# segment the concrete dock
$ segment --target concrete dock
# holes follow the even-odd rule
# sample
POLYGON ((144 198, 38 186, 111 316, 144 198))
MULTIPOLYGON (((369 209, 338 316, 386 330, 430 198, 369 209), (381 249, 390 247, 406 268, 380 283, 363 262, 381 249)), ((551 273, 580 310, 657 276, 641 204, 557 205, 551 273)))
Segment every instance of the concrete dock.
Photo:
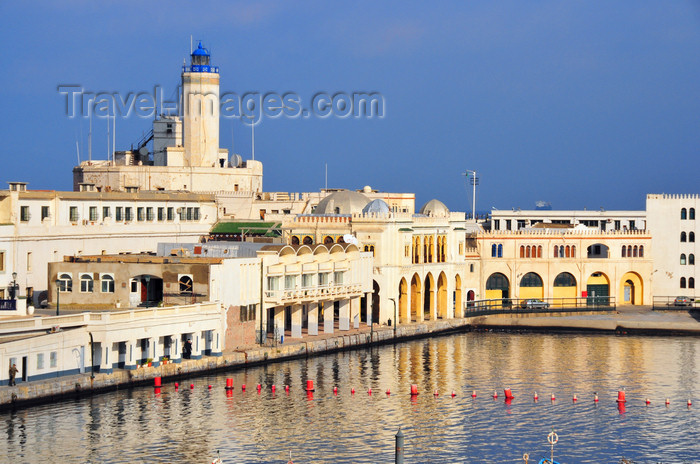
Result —
POLYGON ((480 329, 550 332, 586 332, 620 334, 677 335, 700 335, 700 313, 691 313, 687 311, 654 311, 649 307, 630 307, 602 313, 565 313, 542 315, 525 314, 509 315, 493 315, 415 323, 400 326, 356 329, 340 334, 312 336, 289 341, 277 346, 253 346, 216 357, 211 357, 131 370, 117 370, 110 374, 86 374, 67 376, 0 387, 0 409, 5 409, 61 399, 142 385, 152 385, 155 377, 160 377, 167 382, 207 372, 241 368, 272 362, 325 354, 331 352, 426 337, 433 335, 480 329))

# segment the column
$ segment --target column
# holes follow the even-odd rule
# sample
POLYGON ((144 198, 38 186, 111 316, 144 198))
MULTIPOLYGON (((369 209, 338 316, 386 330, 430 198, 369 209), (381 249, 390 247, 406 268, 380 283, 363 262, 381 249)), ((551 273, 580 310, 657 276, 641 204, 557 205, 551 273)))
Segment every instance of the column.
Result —
MULTIPOLYGON (((104 373, 111 374, 113 369, 112 364, 113 366, 114 358, 115 354, 113 349, 113 345, 111 341, 107 341, 104 343, 95 344, 96 346, 94 347, 95 351, 101 350, 100 369, 100 373, 104 373)), ((97 360, 97 353, 94 354, 97 360)))
POLYGON ((292 323, 291 332, 291 338, 302 338, 302 306, 298 304, 292 306, 291 311, 291 325, 292 323))
POLYGON ((223 352, 222 347, 222 342, 223 342, 220 330, 212 330, 212 349, 211 356, 222 356, 223 352))
POLYGON ((181 344, 182 334, 175 334, 171 336, 171 343, 170 358, 170 362, 179 363, 182 361, 181 356, 182 348, 181 344))
POLYGON ((339 330, 346 331, 350 329, 350 300, 344 299, 339 301, 339 330))
POLYGON ((159 347, 159 337, 149 338, 149 353, 148 357, 152 359, 152 366, 156 366, 160 365, 160 356, 163 351, 162 347, 159 347))
POLYGON ((307 307, 309 308, 308 313, 308 335, 313 336, 318 335, 318 303, 312 303, 307 307))
POLYGON ((333 301, 324 301, 323 304, 324 333, 329 334, 334 334, 334 310, 333 301))
POLYGON ((202 353, 204 342, 203 338, 202 333, 198 331, 191 335, 192 343, 192 352, 191 359, 202 359, 202 353))
POLYGON ((374 299, 372 297, 372 293, 365 293, 366 304, 367 316, 367 325, 370 326, 375 322, 378 322, 372 320, 373 308, 374 299))
POLYGON ((129 339, 126 343, 125 365, 125 369, 136 369, 139 356, 140 346, 137 339, 129 339))
POLYGON ((274 307, 274 320, 275 334, 277 338, 277 342, 280 342, 285 331, 284 307, 274 307))
POLYGON ((360 307, 361 303, 359 297, 355 297, 350 299, 350 315, 352 322, 353 328, 358 329, 360 324, 360 307))

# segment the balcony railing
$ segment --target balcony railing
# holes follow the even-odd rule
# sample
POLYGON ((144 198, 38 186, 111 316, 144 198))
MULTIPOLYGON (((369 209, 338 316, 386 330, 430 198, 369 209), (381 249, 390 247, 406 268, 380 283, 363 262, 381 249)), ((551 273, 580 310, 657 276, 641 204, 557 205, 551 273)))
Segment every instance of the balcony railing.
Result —
POLYGON ((464 309, 464 317, 470 317, 483 315, 500 314, 558 313, 567 312, 602 311, 612 311, 616 309, 615 297, 610 296, 591 296, 587 297, 556 298, 540 299, 499 299, 477 300, 466 302, 464 309))
POLYGON ((303 300, 326 299, 335 296, 341 296, 362 293, 362 286, 359 284, 343 284, 341 285, 331 285, 319 287, 313 287, 292 289, 276 290, 265 290, 265 296, 268 302, 283 302, 299 300, 303 300))
POLYGON ((0 311, 16 311, 17 307, 17 300, 13 299, 0 299, 0 311))

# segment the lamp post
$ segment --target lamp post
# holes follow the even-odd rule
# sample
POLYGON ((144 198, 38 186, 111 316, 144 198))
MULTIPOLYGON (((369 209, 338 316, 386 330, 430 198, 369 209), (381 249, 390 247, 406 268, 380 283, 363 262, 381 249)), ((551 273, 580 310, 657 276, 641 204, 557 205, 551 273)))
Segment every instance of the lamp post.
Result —
POLYGON ((12 275, 13 280, 12 281, 8 289, 8 292, 11 300, 16 300, 18 296, 18 291, 19 287, 16 281, 17 277, 17 272, 13 272, 12 275))
POLYGON ((61 280, 57 279, 56 279, 55 284, 56 282, 56 286, 57 292, 56 299, 57 303, 56 308, 56 316, 59 316, 60 298, 60 288, 61 280))

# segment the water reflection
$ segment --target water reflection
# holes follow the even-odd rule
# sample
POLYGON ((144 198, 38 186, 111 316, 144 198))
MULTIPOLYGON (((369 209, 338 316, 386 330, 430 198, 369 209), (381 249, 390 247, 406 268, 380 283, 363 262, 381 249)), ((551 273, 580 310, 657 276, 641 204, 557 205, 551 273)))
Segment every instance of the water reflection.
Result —
POLYGON ((218 449, 224 462, 249 463, 286 463, 291 449, 295 463, 393 463, 393 437, 400 425, 406 436, 406 462, 518 462, 525 451, 538 458, 548 454, 547 435, 554 426, 561 439, 554 452, 564 462, 617 462, 624 456, 639 463, 692 461, 700 455, 700 446, 692 433, 677 433, 696 429, 699 411, 686 407, 687 398, 693 398, 699 379, 695 358, 700 341, 687 337, 654 338, 569 335, 473 333, 418 341, 260 367, 183 381, 179 390, 166 383, 159 392, 147 387, 4 413, 6 445, 0 455, 0 461, 99 462, 211 462, 218 449), (617 391, 625 388, 628 403, 616 403, 617 391), (315 392, 305 392, 306 380, 315 380, 315 392), (502 389, 511 387, 514 398, 505 401, 502 389), (226 377, 233 378, 234 390, 224 390, 226 377), (410 396, 410 384, 418 384, 419 396, 410 396), (540 392, 540 402, 533 401, 534 391, 540 392), (593 402, 594 391, 599 393, 600 403, 593 402), (672 401, 668 408, 663 404, 666 396, 672 401), (648 396, 653 401, 648 407, 644 401, 648 396))

